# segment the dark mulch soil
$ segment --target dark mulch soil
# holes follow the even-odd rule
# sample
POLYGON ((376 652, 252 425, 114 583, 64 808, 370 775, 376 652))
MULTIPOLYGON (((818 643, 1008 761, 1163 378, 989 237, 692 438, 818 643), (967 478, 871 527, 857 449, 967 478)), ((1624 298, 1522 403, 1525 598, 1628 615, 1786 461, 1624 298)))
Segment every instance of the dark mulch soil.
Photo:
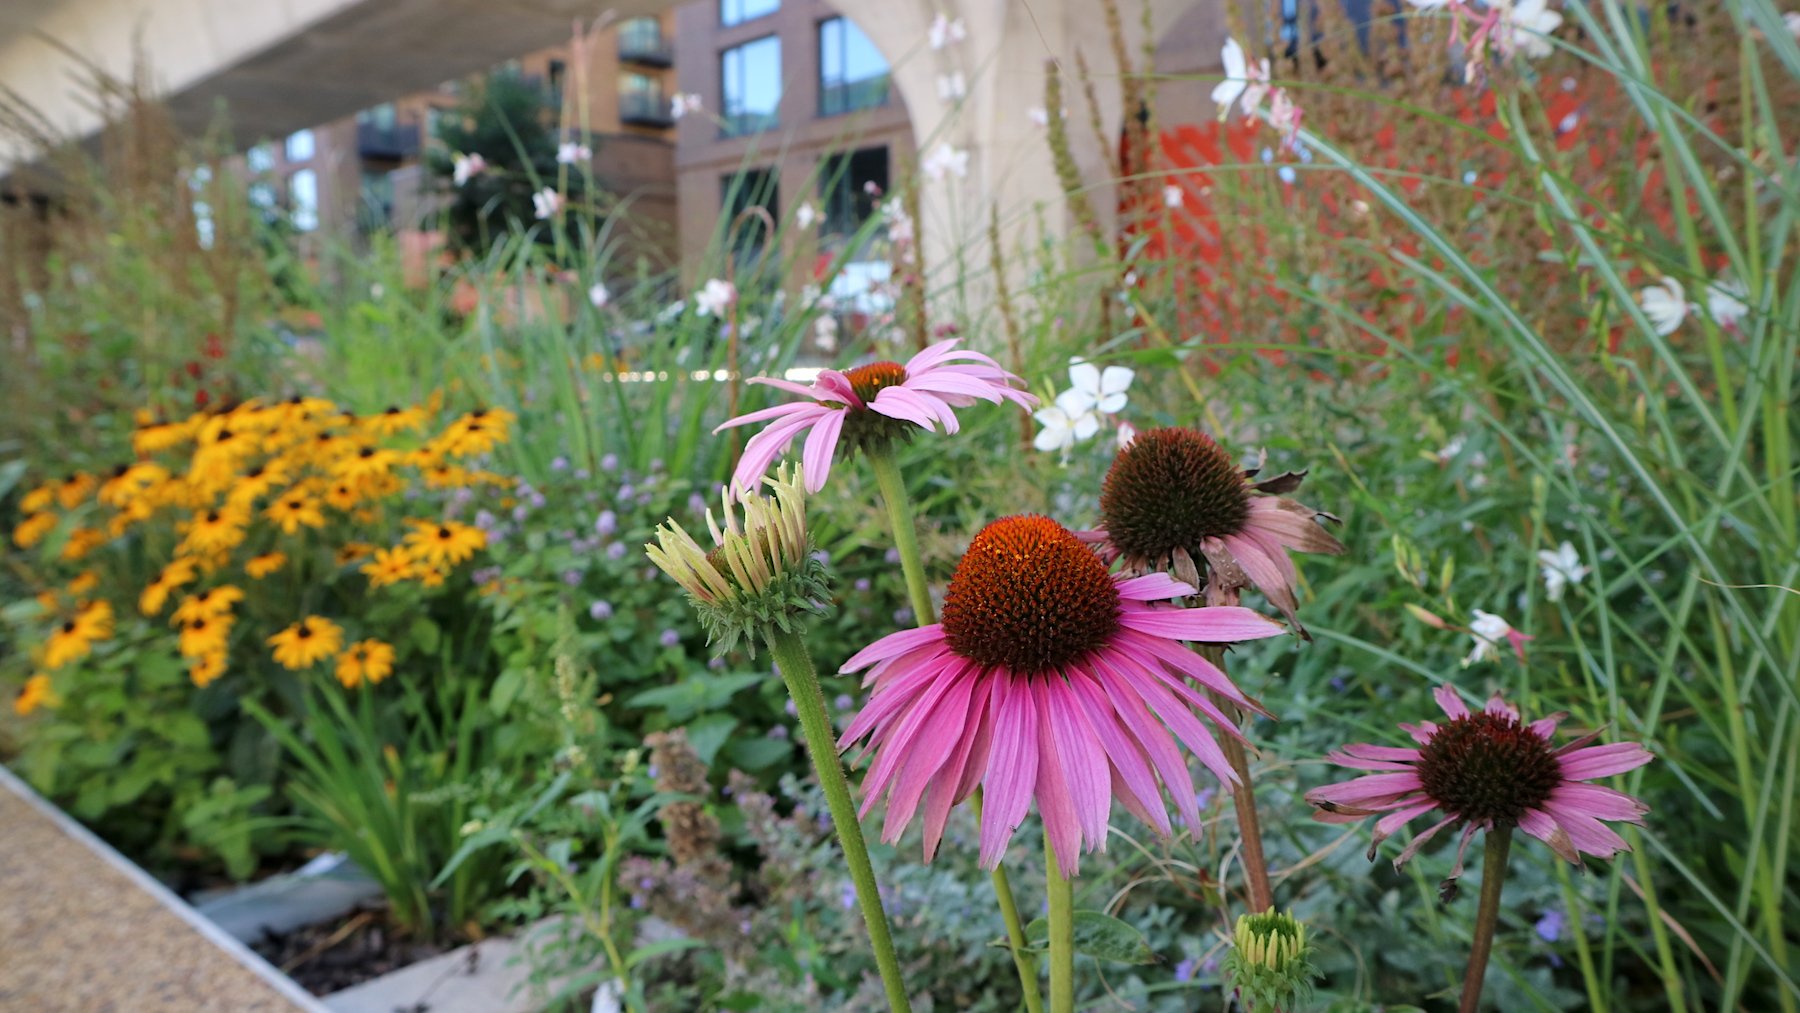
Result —
POLYGON ((448 951, 449 946, 409 938, 393 928, 384 908, 361 908, 341 918, 282 933, 268 933, 251 948, 314 995, 326 995, 448 951))

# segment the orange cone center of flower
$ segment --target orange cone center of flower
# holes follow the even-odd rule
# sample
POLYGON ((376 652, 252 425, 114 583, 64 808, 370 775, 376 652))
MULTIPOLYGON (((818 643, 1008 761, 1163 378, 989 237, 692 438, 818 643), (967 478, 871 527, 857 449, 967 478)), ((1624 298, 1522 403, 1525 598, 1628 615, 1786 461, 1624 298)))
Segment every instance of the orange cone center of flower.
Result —
POLYGON ((957 654, 984 665, 1004 667, 1021 674, 1049 672, 1105 645, 1119 627, 1119 598, 1113 581, 1098 557, 1062 526, 1043 516, 1023 515, 996 520, 975 536, 954 573, 943 608, 942 625, 948 643, 957 654))
POLYGON ((902 385, 906 378, 904 366, 891 361, 880 361, 848 370, 845 375, 857 396, 865 402, 872 400, 882 388, 902 385))
POLYGON ((1210 436, 1188 428, 1161 428, 1139 433, 1116 458, 1104 482, 1101 497, 1102 522, 1112 541, 1128 557, 1155 561, 1180 548, 1198 558, 1203 540, 1241 532, 1249 516, 1249 486, 1236 462, 1210 436))
POLYGON ((1416 769, 1426 794, 1446 812, 1474 822, 1509 826, 1517 823, 1527 810, 1541 805, 1563 780, 1561 767, 1548 743, 1509 715, 1496 715, 1481 711, 1440 724, 1428 744, 1422 747, 1416 769))

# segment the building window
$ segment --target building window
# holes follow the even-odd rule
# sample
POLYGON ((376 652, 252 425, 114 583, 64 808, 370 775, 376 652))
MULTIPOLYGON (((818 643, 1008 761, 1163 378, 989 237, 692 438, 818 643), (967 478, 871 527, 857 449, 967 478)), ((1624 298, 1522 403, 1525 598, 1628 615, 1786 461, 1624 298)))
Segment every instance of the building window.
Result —
POLYGON ((391 224, 394 208, 394 182, 389 172, 365 169, 361 175, 359 219, 358 223, 365 234, 385 229, 391 224))
POLYGON ((271 171, 274 166, 274 153, 272 147, 267 144, 259 144, 249 149, 246 155, 246 167, 252 173, 260 174, 271 171))
POLYGON ((553 59, 549 61, 547 69, 548 87, 554 93, 559 95, 563 92, 567 69, 565 61, 553 59))
POLYGON ((823 207, 823 230, 826 235, 849 236, 857 232, 876 212, 889 181, 889 155, 887 147, 881 146, 828 156, 821 165, 821 200, 823 207))
MULTIPOLYGON (((780 220, 778 175, 775 167, 764 167, 727 174, 721 178, 722 205, 724 226, 729 232, 740 215, 751 208, 759 207, 765 210, 772 220, 780 220)), ((767 227, 757 215, 736 224, 732 237, 734 255, 740 258, 754 258, 761 252, 768 238, 767 227)))
POLYGON ((829 116, 886 105, 889 94, 889 67, 869 38, 849 18, 837 17, 819 23, 819 115, 829 116))
POLYGON ((356 120, 359 125, 367 125, 384 130, 393 130, 397 124, 397 111, 393 103, 384 103, 379 105, 363 110, 356 115, 356 120))
POLYGON ((294 132, 286 138, 285 147, 285 159, 290 163, 308 161, 314 157, 315 151, 315 142, 313 130, 307 129, 294 132))
POLYGON ((780 39, 776 36, 767 36, 724 51, 721 55, 721 109, 724 121, 723 132, 726 136, 737 136, 773 129, 778 125, 778 110, 782 89, 780 39))
POLYGON ((298 231, 306 232, 317 230, 319 223, 319 200, 317 174, 311 169, 303 169, 292 173, 287 184, 290 201, 290 218, 293 225, 298 231))
POLYGON ((720 0, 720 19, 722 24, 728 26, 734 25, 770 14, 778 10, 780 6, 779 0, 720 0))

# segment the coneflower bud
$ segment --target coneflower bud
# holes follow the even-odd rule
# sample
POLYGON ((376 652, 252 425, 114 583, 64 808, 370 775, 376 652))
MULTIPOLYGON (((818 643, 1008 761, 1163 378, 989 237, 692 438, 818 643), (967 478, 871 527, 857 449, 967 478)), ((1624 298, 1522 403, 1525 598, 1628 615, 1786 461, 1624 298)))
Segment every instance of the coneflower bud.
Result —
POLYGON ((1310 951, 1304 925, 1291 915, 1270 909, 1262 913, 1239 916, 1235 928, 1232 949, 1224 963, 1224 968, 1240 999, 1252 1013, 1293 1008, 1310 997, 1316 972, 1307 959, 1310 951))
POLYGON ((656 529, 656 542, 644 546, 651 561, 676 581, 688 595, 710 640, 724 653, 746 639, 753 653, 762 633, 771 628, 794 633, 804 617, 827 614, 830 597, 823 563, 814 558, 805 519, 805 497, 798 468, 783 466, 773 478, 762 479, 774 494, 740 489, 737 504, 729 491, 724 492, 718 518, 709 509, 706 519, 714 547, 708 552, 671 518, 656 529))

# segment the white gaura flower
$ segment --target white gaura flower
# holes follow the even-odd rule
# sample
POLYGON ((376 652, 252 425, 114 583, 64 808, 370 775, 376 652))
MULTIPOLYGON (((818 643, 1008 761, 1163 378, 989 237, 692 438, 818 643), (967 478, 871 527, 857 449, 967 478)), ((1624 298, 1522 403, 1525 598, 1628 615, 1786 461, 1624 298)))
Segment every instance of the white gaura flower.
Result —
POLYGON ((1530 58, 1540 58, 1550 55, 1554 48, 1548 37, 1561 25, 1563 18, 1560 12, 1548 9, 1548 0, 1505 0, 1497 6, 1509 33, 1507 38, 1511 48, 1530 58))
POLYGON ((1245 114, 1253 116, 1267 90, 1270 78, 1269 61, 1265 58, 1255 65, 1249 62, 1241 45, 1233 38, 1228 38, 1221 50, 1222 67, 1225 77, 1214 89, 1211 97, 1219 107, 1219 116, 1223 120, 1234 103, 1240 103, 1245 114))
POLYGON ((703 107, 701 96, 695 93, 678 93, 672 97, 671 102, 670 114, 672 119, 679 120, 686 114, 702 111, 703 107))
POLYGON ((705 282, 701 289, 694 297, 695 306, 698 313, 705 316, 723 317, 731 305, 736 301, 738 293, 733 284, 725 280, 714 278, 705 282))
POLYGON ((814 342, 816 347, 825 352, 829 353, 835 351, 838 346, 838 323, 833 316, 826 314, 816 318, 814 325, 814 342))
POLYGON ((469 180, 485 171, 487 167, 485 160, 479 153, 467 155, 458 153, 453 158, 453 181, 456 186, 460 187, 466 184, 469 180))
POLYGON ((559 144, 556 160, 559 164, 571 165, 585 163, 592 159, 592 151, 589 146, 572 141, 567 141, 559 144))
POLYGON ((942 180, 946 175, 953 175, 960 178, 967 175, 969 156, 968 150, 957 148, 947 143, 939 143, 920 164, 921 171, 932 181, 942 180))
POLYGON ((540 220, 548 219, 554 216, 562 206, 562 196, 552 188, 546 187, 532 195, 533 206, 535 217, 540 220))
POLYGON ((1137 430, 1129 423, 1120 419, 1115 435, 1117 449, 1124 450, 1137 435, 1137 430))
POLYGON ((1463 661, 1464 667, 1483 661, 1497 659, 1499 645, 1502 640, 1508 642, 1521 662, 1525 660, 1523 642, 1534 638, 1518 631, 1502 617, 1476 608, 1472 613, 1470 634, 1475 643, 1469 655, 1463 661))
POLYGON ((941 12, 936 15, 928 29, 928 40, 931 50, 941 50, 949 45, 963 41, 966 37, 966 28, 962 19, 951 19, 941 12))
POLYGON ((1440 463, 1447 463, 1460 455, 1466 443, 1466 435, 1458 434, 1437 451, 1436 456, 1440 463))
POLYGON ((1668 336, 1678 329, 1687 315, 1689 308, 1683 287, 1675 280, 1665 276, 1659 284, 1646 287, 1639 292, 1639 304, 1658 335, 1668 336))
POLYGON ((1787 29, 1796 39, 1800 39, 1800 12, 1789 11, 1782 14, 1784 24, 1787 29))
POLYGON ((1040 428, 1034 439, 1034 447, 1042 452, 1066 451, 1075 444, 1093 437, 1099 428, 1100 421, 1090 398, 1081 391, 1072 388, 1063 392, 1052 405, 1037 410, 1033 416, 1040 428))
POLYGON ((1049 112, 1044 106, 1032 106, 1027 111, 1027 119, 1035 126, 1039 128, 1046 128, 1049 123, 1049 112))
POLYGON ((1459 5, 1463 0, 1407 0, 1411 5, 1417 8, 1424 9, 1434 9, 1453 5, 1459 5))
POLYGON ((1748 291, 1743 282, 1734 278, 1722 278, 1708 285, 1706 294, 1708 313, 1721 328, 1734 329, 1748 313, 1747 301, 1748 291))
POLYGON ((591 304, 597 309, 603 309, 609 304, 610 294, 603 282, 595 282, 588 290, 588 297, 591 304))
POLYGON ((1078 392, 1087 399, 1092 409, 1102 414, 1115 414, 1127 405, 1127 391, 1134 377, 1134 371, 1124 366, 1108 366, 1103 370, 1079 358, 1072 358, 1069 370, 1072 391, 1078 392))
POLYGON ((795 212, 795 221, 800 229, 810 229, 819 219, 819 213, 815 206, 809 201, 799 205, 795 212))
POLYGON ((940 75, 937 79, 937 90, 941 101, 948 102, 961 101, 966 95, 966 82, 964 76, 961 72, 954 72, 949 74, 940 75))
POLYGON ((1167 184, 1163 189, 1163 198, 1165 207, 1171 209, 1180 209, 1184 203, 1184 190, 1177 184, 1167 184))
POLYGON ((1556 551, 1540 550, 1537 554, 1546 588, 1546 596, 1549 602, 1557 602, 1562 599, 1565 588, 1570 585, 1579 584, 1590 571, 1588 567, 1582 564, 1581 559, 1571 542, 1563 541, 1556 551))

